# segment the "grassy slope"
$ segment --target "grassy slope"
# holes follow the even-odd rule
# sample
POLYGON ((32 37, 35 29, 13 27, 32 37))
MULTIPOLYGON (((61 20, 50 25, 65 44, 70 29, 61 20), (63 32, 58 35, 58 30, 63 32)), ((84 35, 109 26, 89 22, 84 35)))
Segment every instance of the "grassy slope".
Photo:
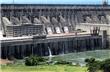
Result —
POLYGON ((35 66, 31 67, 18 65, 19 66, 2 66, 2 72, 85 72, 87 70, 86 67, 81 67, 77 66, 79 67, 74 66, 60 65, 45 65, 35 66))

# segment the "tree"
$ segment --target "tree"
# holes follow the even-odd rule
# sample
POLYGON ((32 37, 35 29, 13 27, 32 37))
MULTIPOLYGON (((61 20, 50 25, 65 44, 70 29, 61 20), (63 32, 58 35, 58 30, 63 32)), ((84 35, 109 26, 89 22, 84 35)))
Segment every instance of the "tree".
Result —
POLYGON ((105 59, 107 60, 102 61, 101 68, 104 72, 110 72, 110 59, 105 59))
POLYGON ((35 66, 39 64, 40 62, 44 62, 45 60, 45 59, 39 56, 36 56, 32 55, 28 57, 25 59, 25 65, 30 66, 35 66))
POLYGON ((110 59, 107 59, 103 61, 96 61, 95 59, 91 58, 89 59, 85 59, 86 64, 87 62, 88 70, 90 72, 97 72, 97 70, 101 70, 100 69, 104 71, 102 72, 110 72, 110 59))
POLYGON ((88 64, 86 64, 88 67, 88 71, 91 72, 98 72, 96 71, 100 69, 100 61, 96 61, 95 58, 91 58, 89 59, 85 59, 85 62, 88 64))

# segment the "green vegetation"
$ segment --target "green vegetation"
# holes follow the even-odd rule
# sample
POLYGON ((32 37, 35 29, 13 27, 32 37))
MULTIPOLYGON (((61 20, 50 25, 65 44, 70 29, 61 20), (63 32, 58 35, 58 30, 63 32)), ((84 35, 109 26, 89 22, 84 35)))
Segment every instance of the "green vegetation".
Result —
POLYGON ((30 56, 26 58, 25 59, 25 65, 28 66, 35 66, 40 64, 41 63, 46 61, 46 59, 42 57, 38 56, 30 55, 32 56, 30 56))
POLYGON ((62 65, 45 65, 31 66, 19 65, 15 66, 17 65, 12 65, 10 66, 2 66, 2 72, 84 72, 88 69, 85 67, 76 66, 62 65))
POLYGON ((110 59, 107 59, 101 62, 101 67, 100 68, 105 72, 110 72, 110 59))
POLYGON ((90 72, 99 72, 97 71, 102 70, 102 72, 110 72, 110 59, 105 59, 107 60, 101 61, 95 60, 95 58, 91 58, 89 59, 85 59, 85 61, 87 64, 88 69, 86 69, 90 72))
POLYGON ((106 71, 110 69, 110 63, 109 65, 110 61, 109 59, 110 57, 110 50, 98 50, 94 51, 89 51, 76 53, 72 53, 61 55, 54 56, 52 57, 52 61, 49 62, 47 58, 49 57, 44 57, 44 58, 37 56, 32 56, 32 55, 28 57, 23 60, 16 60, 16 58, 14 64, 12 64, 2 65, 1 68, 2 71, 0 71, 1 72, 89 72, 87 71, 92 72, 108 72, 106 71), (80 65, 84 63, 85 65, 87 62, 87 67, 85 66, 80 65))
POLYGON ((91 58, 89 59, 85 59, 85 62, 87 62, 87 65, 88 69, 86 69, 90 72, 99 72, 97 71, 101 68, 100 67, 101 62, 100 61, 96 61, 95 58, 91 58))
POLYGON ((72 63, 70 62, 65 61, 61 60, 62 61, 58 61, 54 64, 60 65, 58 64, 63 65, 72 65, 72 63))
POLYGON ((74 64, 73 66, 71 62, 63 61, 64 60, 55 61, 47 62, 49 61, 45 58, 40 57, 38 56, 34 56, 32 55, 28 57, 23 60, 19 61, 21 60, 16 61, 16 63, 12 64, 3 65, 1 66, 2 72, 84 72, 88 69, 85 67, 81 67, 78 65, 74 66, 74 64))

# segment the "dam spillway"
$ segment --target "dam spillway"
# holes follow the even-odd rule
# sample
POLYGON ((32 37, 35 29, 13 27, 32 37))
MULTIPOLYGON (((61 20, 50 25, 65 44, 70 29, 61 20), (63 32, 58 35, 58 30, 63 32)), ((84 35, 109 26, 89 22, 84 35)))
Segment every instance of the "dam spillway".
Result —
POLYGON ((63 53, 78 52, 91 50, 104 49, 108 47, 109 49, 110 39, 110 7, 109 5, 105 6, 101 5, 60 5, 54 4, 56 5, 46 4, 1 4, 1 36, 2 36, 1 40, 1 44, 2 58, 6 58, 10 56, 13 56, 17 58, 22 58, 28 56, 32 54, 43 56, 45 56, 49 55, 48 47, 51 49, 52 55, 55 55, 63 53))

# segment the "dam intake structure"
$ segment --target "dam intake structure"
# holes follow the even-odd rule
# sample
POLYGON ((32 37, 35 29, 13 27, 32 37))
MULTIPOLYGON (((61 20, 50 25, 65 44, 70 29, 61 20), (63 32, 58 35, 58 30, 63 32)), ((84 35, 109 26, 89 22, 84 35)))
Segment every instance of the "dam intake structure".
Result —
POLYGON ((94 50, 97 50, 109 48, 110 42, 110 6, 108 5, 102 6, 104 5, 72 5, 60 4, 62 5, 56 4, 1 4, 1 28, 0 32, 1 42, 1 46, 2 58, 7 58, 11 56, 13 56, 16 58, 23 58, 32 54, 37 55, 43 56, 63 54, 67 53, 78 52, 94 50))

